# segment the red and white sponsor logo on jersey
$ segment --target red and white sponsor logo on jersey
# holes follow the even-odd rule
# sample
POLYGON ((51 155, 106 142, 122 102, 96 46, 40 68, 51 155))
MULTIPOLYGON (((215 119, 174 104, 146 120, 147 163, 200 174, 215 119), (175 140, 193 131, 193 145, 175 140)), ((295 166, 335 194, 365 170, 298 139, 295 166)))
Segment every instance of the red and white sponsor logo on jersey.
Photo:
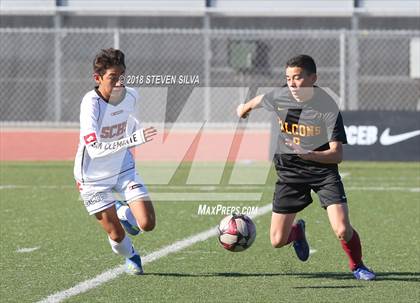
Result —
POLYGON ((89 144, 93 142, 97 141, 96 135, 94 132, 89 134, 85 136, 84 135, 84 140, 86 144, 89 144))
POLYGON ((124 121, 124 122, 109 126, 106 126, 102 127, 101 131, 100 136, 102 139, 114 138, 115 137, 120 136, 125 133, 127 124, 127 121, 124 121))

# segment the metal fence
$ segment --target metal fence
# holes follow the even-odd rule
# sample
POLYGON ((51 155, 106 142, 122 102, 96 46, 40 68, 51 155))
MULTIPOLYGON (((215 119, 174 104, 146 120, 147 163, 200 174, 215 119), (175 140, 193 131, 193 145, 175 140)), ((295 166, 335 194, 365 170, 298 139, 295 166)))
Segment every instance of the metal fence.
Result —
MULTIPOLYGON (((284 84, 284 64, 289 57, 302 53, 309 54, 315 58, 318 66, 318 85, 329 88, 339 96, 340 109, 351 110, 400 110, 419 111, 420 93, 420 80, 410 77, 410 42, 420 38, 420 31, 320 31, 236 30, 134 29, 3 29, 0 32, 0 122, 33 121, 63 123, 78 122, 79 106, 82 96, 93 87, 92 72, 93 57, 101 48, 116 47, 126 52, 127 75, 198 75, 201 87, 209 87, 198 94, 197 102, 185 112, 180 122, 192 122, 227 123, 236 122, 236 116, 226 114, 228 110, 233 111, 239 100, 231 90, 221 89, 227 87, 274 87, 284 84)), ((167 90, 168 102, 161 95, 161 90, 140 87, 144 92, 144 107, 143 121, 162 123, 157 113, 167 106, 176 110, 179 102, 188 95, 188 91, 171 87, 167 90)), ((267 114, 258 114, 255 122, 267 122, 267 114)))

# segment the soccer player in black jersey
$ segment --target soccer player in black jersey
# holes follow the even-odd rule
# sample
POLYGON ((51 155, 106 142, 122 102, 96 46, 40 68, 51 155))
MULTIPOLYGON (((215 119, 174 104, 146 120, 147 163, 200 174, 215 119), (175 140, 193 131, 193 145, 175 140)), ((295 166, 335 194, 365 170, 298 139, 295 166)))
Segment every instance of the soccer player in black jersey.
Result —
POLYGON ((331 226, 341 243, 343 249, 349 258, 349 266, 356 279, 363 280, 375 280, 375 274, 363 264, 361 244, 358 234, 350 223, 346 196, 337 165, 342 161, 343 150, 342 145, 347 143, 342 117, 334 100, 322 89, 314 85, 317 79, 316 65, 312 57, 305 55, 300 55, 288 60, 286 67, 286 77, 287 85, 263 95, 258 96, 245 103, 238 106, 237 113, 239 117, 246 118, 252 110, 261 107, 275 113, 279 124, 279 131, 277 148, 274 158, 274 162, 278 176, 278 180, 275 185, 270 235, 272 245, 276 248, 292 243, 298 257, 302 261, 306 261, 309 257, 309 247, 305 234, 305 222, 301 219, 294 223, 296 214, 312 202, 311 190, 317 193, 322 207, 326 209, 331 226))

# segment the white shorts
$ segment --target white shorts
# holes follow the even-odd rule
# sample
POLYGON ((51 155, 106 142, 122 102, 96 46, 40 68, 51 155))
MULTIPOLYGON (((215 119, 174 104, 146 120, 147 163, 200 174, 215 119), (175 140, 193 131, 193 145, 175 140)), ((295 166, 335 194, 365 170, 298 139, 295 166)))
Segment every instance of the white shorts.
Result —
POLYGON ((116 177, 94 182, 81 184, 78 180, 77 183, 81 197, 87 210, 90 215, 100 212, 114 205, 116 200, 124 201, 128 203, 143 197, 148 196, 148 191, 142 180, 135 170, 133 169, 116 177), (116 198, 116 193, 120 197, 116 198))

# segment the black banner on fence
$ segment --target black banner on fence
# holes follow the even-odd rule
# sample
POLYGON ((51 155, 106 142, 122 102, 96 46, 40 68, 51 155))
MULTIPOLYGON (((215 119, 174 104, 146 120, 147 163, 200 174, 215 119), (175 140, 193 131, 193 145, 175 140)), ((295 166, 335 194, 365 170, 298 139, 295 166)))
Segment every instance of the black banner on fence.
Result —
POLYGON ((344 160, 350 160, 396 161, 420 161, 420 112, 415 112, 355 111, 342 112, 347 136, 348 144, 344 145, 344 160))

